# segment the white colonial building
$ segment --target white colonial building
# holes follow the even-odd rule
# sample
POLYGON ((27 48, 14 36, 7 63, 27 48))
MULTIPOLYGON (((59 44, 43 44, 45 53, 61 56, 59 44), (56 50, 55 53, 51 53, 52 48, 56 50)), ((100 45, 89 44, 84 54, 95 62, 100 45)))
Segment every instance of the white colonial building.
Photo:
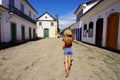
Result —
POLYGON ((100 1, 84 14, 79 18, 82 20, 82 41, 88 43, 95 45, 104 47, 115 50, 120 50, 120 0, 100 0, 100 1))
POLYGON ((75 10, 74 14, 76 15, 76 39, 81 41, 82 37, 81 34, 82 36, 82 25, 83 21, 79 18, 88 11, 101 0, 91 0, 86 2, 85 2, 79 5, 79 7, 75 10))
POLYGON ((50 38, 54 38, 58 37, 58 21, 57 17, 56 19, 53 17, 47 12, 46 12, 40 16, 37 20, 37 37, 39 37, 46 38, 46 37, 50 38))
POLYGON ((13 42, 19 40, 24 40, 31 39, 35 38, 36 26, 36 16, 37 12, 36 11, 30 4, 27 0, 0 0, 0 42, 8 42, 12 41, 13 42))

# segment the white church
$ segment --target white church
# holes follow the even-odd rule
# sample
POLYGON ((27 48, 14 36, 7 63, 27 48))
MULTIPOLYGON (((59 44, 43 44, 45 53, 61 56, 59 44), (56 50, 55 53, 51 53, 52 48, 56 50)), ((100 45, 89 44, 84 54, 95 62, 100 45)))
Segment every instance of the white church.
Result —
POLYGON ((37 37, 42 38, 57 38, 58 36, 58 19, 53 17, 54 16, 51 16, 47 11, 44 13, 39 17, 38 16, 37 23, 37 37))

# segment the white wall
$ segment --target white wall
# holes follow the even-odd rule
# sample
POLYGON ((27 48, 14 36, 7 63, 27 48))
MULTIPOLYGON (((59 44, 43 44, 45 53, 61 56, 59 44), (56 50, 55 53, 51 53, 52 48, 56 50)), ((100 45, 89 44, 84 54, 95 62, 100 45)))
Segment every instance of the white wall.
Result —
POLYGON ((51 21, 42 21, 42 26, 39 26, 39 21, 37 22, 37 26, 38 28, 37 29, 38 37, 44 37, 44 29, 47 28, 49 29, 49 36, 50 38, 54 38, 55 36, 55 22, 53 27, 52 25, 51 27, 51 21))
POLYGON ((83 21, 81 19, 79 23, 79 28, 83 27, 82 26, 83 21))
MULTIPOLYGON (((97 15, 91 16, 92 14, 87 18, 87 16, 85 20, 83 20, 82 28, 86 22, 87 24, 87 29, 89 26, 88 27, 89 23, 89 22, 93 21, 94 23, 94 37, 92 38, 87 37, 83 37, 83 34, 82 37, 82 41, 87 42, 93 44, 95 44, 95 38, 96 34, 95 36, 96 32, 96 23, 97 19, 102 18, 104 19, 103 28, 103 35, 102 40, 103 38, 102 42, 102 46, 106 47, 105 46, 106 42, 106 30, 107 26, 106 28, 107 24, 107 15, 108 17, 110 13, 119 12, 120 14, 120 7, 119 9, 120 3, 117 3, 117 4, 110 7, 104 10, 97 12, 99 13, 94 13, 97 15), (112 10, 113 9, 115 10, 112 10)), ((120 51, 120 18, 119 20, 119 25, 118 38, 118 48, 120 51)), ((83 32, 83 27, 82 29, 82 34, 83 32)))
POLYGON ((49 29, 49 38, 53 38, 56 37, 55 33, 57 24, 53 17, 51 17, 47 12, 45 13, 38 19, 37 24, 37 33, 38 37, 44 37, 44 29, 47 28, 49 29), (41 24, 43 25, 39 26, 39 22, 43 23, 41 24), (55 23, 53 24, 55 25, 51 26, 51 22, 55 23), (46 17, 47 17, 47 18, 46 19, 46 17))
MULTIPOLYGON (((120 14, 120 7, 119 9, 120 3, 119 3, 115 5, 111 7, 110 7, 104 11, 99 14, 99 16, 100 14, 102 18, 104 18, 103 31, 103 39, 102 42, 103 40, 102 45, 103 46, 105 47, 106 41, 106 36, 107 22, 107 15, 108 17, 110 13, 119 12, 120 14), (114 11, 110 11, 113 9, 114 9, 114 11)), ((119 46, 120 47, 119 43, 120 45, 120 38, 119 40, 120 36, 120 29, 119 29, 118 34, 118 47, 120 50, 119 46)), ((119 20, 119 25, 120 23, 120 18, 119 20)), ((120 28, 120 24, 119 27, 117 27, 120 28)), ((98 16, 98 15, 97 14, 97 16, 98 16)))
POLYGON ((75 26, 76 30, 77 29, 81 26, 79 26, 80 21, 78 21, 75 26))
POLYGON ((31 18, 35 20, 36 19, 32 16, 35 15, 36 17, 36 13, 25 1, 24 3, 22 2, 24 5, 25 9, 25 13, 29 16, 29 11, 31 11, 31 18))
POLYGON ((16 23, 17 24, 16 28, 17 26, 17 40, 21 40, 21 25, 24 25, 25 27, 25 39, 29 39, 29 27, 31 27, 31 38, 33 38, 33 28, 36 29, 36 25, 28 21, 21 18, 22 19, 15 17, 11 19, 13 20, 12 21, 16 23))
POLYGON ((4 12, 2 16, 2 25, 1 29, 2 33, 2 42, 7 42, 11 41, 11 36, 10 23, 12 22, 16 23, 16 27, 17 31, 16 29, 17 37, 16 36, 17 40, 22 40, 21 33, 21 25, 24 25, 25 27, 25 39, 29 39, 29 27, 31 27, 31 38, 33 38, 33 29, 36 29, 36 24, 34 24, 18 16, 14 15, 10 18, 9 17, 8 12, 4 12))
MULTIPOLYGON (((31 22, 18 16, 14 14, 13 14, 11 18, 9 14, 8 15, 8 10, 7 10, 3 12, 0 13, 2 13, 1 18, 1 42, 7 42, 11 41, 11 22, 15 23, 16 25, 16 36, 17 40, 22 40, 21 31, 21 25, 24 25, 25 27, 25 39, 29 39, 29 27, 31 27, 31 38, 33 38, 33 29, 37 30, 36 29, 36 24, 34 24, 31 22)), ((19 0, 15 0, 15 7, 19 9, 20 11, 20 7, 21 1, 22 1, 23 4, 25 9, 25 14, 29 15, 29 10, 31 10, 31 16, 34 20, 36 19, 32 16, 35 14, 36 16, 36 12, 25 2, 24 1, 24 0, 19 0)), ((9 0, 0 0, 0 3, 5 7, 9 9, 9 0)))
POLYGON ((8 12, 3 12, 2 15, 2 22, 1 31, 2 37, 1 35, 2 39, 2 42, 6 42, 10 41, 10 28, 9 30, 10 26, 10 22, 8 21, 11 21, 7 18, 9 18, 8 12))
POLYGON ((2 5, 7 8, 9 8, 9 0, 0 0, 2 1, 2 5))
POLYGON ((0 5, 2 5, 2 0, 0 0, 0 5))
MULTIPOLYGON (((96 28, 96 22, 93 21, 96 20, 95 18, 91 20, 87 20, 87 21, 83 23, 87 24, 87 31, 89 29, 89 22, 93 22, 93 37, 88 37, 88 32, 87 32, 87 36, 85 37, 83 37, 83 33, 84 29, 83 31, 84 27, 83 26, 82 29, 82 41, 92 43, 90 44, 95 44, 95 38, 96 34, 95 36, 96 28)), ((84 24, 82 25, 84 26, 84 24)))
MULTIPOLYGON (((96 4, 100 1, 97 1, 88 5, 84 4, 81 5, 84 6, 83 9, 83 15, 85 13, 96 4)), ((83 22, 80 18, 80 22, 79 20, 76 24, 76 29, 81 28, 83 23, 83 22)), ((90 43, 94 43, 92 38, 91 40, 92 42, 90 43)), ((77 13, 76 16, 77 18, 77 13)), ((80 10, 79 8, 78 10, 80 10)), ((84 40, 84 39, 83 38, 83 40, 84 40)), ((85 39, 85 41, 86 41, 86 40, 85 39)))
POLYGON ((32 16, 35 15, 35 17, 37 13, 27 4, 25 0, 15 0, 15 7, 20 10, 21 10, 21 2, 24 6, 24 13, 29 16, 29 11, 31 11, 31 18, 35 20, 36 19, 32 16))
POLYGON ((46 13, 37 20, 55 20, 53 18, 46 13), (48 18, 45 18, 46 17, 48 18))

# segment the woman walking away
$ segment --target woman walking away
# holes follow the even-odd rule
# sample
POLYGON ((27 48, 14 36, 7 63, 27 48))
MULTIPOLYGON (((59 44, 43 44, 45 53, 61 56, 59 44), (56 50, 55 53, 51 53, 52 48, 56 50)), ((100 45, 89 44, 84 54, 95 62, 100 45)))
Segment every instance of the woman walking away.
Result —
POLYGON ((68 77, 70 72, 71 64, 72 50, 72 43, 74 39, 74 38, 71 31, 67 29, 67 30, 64 31, 64 36, 62 40, 62 43, 64 51, 65 67, 65 71, 66 73, 65 77, 68 77))

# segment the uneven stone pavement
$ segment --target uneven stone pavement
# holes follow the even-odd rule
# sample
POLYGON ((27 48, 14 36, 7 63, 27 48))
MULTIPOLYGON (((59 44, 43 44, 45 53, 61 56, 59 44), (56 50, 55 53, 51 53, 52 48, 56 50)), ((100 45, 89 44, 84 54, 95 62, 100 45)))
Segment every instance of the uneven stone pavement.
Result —
POLYGON ((40 39, 42 40, 28 42, 24 44, 15 47, 7 48, 9 49, 0 50, 0 80, 120 80, 120 54, 106 50, 102 49, 92 46, 76 41, 73 44, 73 57, 72 57, 74 61, 73 61, 70 74, 68 78, 66 78, 64 77, 65 73, 64 70, 64 66, 63 61, 64 63, 64 58, 63 54, 61 38, 57 39, 40 39))

